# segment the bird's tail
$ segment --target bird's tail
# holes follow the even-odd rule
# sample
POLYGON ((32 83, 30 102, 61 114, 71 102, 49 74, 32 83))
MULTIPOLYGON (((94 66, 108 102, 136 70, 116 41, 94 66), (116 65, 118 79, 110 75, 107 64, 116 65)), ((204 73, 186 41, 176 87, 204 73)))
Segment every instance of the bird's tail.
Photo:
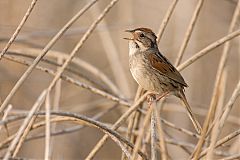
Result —
POLYGON ((202 130, 201 126, 195 116, 194 113, 193 113, 191 108, 189 104, 183 91, 181 90, 179 94, 179 95, 181 99, 185 105, 186 108, 188 112, 188 114, 194 126, 194 127, 198 134, 201 134, 202 130))

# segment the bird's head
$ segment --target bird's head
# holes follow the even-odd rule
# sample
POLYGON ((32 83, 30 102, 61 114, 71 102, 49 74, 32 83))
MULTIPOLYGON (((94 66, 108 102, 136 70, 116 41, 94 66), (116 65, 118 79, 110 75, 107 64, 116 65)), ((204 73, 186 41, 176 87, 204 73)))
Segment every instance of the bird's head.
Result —
POLYGON ((123 38, 125 39, 135 43, 135 47, 139 48, 142 51, 146 50, 150 48, 154 48, 157 47, 156 38, 157 38, 153 31, 151 29, 147 28, 135 28, 137 29, 130 30, 126 30, 126 32, 128 32, 132 34, 132 37, 130 38, 123 38))

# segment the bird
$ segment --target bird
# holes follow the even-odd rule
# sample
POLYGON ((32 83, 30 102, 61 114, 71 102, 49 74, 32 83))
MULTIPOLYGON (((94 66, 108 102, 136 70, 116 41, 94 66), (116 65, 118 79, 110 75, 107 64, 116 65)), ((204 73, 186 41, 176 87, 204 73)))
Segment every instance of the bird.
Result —
POLYGON ((201 126, 195 116, 188 102, 184 93, 184 88, 188 86, 182 76, 179 72, 161 52, 159 51, 157 43, 157 37, 153 31, 148 28, 141 27, 134 29, 124 31, 132 34, 131 38, 123 38, 129 41, 129 63, 130 71, 133 77, 138 84, 144 89, 156 95, 174 95, 182 100, 184 104, 191 121, 192 121, 194 127, 198 134, 200 134, 202 130, 201 126))

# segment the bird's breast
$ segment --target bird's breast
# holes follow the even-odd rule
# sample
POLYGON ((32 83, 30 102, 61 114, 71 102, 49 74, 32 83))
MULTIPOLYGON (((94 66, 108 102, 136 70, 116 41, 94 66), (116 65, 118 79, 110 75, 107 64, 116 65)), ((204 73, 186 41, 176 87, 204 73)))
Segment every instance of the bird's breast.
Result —
POLYGON ((147 90, 154 91, 155 91, 156 85, 159 85, 155 83, 157 82, 155 81, 159 81, 155 78, 157 77, 149 70, 151 70, 148 66, 146 61, 145 63, 145 59, 144 59, 142 54, 135 54, 137 55, 130 56, 129 60, 130 68, 131 73, 136 82, 143 88, 147 90))
POLYGON ((132 56, 129 57, 130 70, 132 75, 135 80, 140 86, 146 90, 159 93, 160 94, 168 90, 172 91, 173 87, 171 84, 171 83, 172 80, 163 75, 162 75, 157 72, 151 67, 150 66, 149 62, 144 58, 144 54, 142 53, 143 54, 139 53, 141 54, 136 54, 132 56))

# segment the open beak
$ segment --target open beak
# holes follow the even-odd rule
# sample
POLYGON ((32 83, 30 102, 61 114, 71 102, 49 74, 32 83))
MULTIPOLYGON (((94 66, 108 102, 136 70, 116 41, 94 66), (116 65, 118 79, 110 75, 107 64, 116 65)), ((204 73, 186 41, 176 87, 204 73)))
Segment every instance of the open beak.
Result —
POLYGON ((133 33, 135 31, 133 30, 125 30, 125 32, 133 33))
MULTIPOLYGON (((125 32, 132 33, 135 31, 133 30, 125 30, 125 32)), ((129 40, 135 40, 132 38, 124 38, 122 39, 129 40)))
POLYGON ((122 39, 129 40, 135 40, 132 38, 124 38, 122 39))

